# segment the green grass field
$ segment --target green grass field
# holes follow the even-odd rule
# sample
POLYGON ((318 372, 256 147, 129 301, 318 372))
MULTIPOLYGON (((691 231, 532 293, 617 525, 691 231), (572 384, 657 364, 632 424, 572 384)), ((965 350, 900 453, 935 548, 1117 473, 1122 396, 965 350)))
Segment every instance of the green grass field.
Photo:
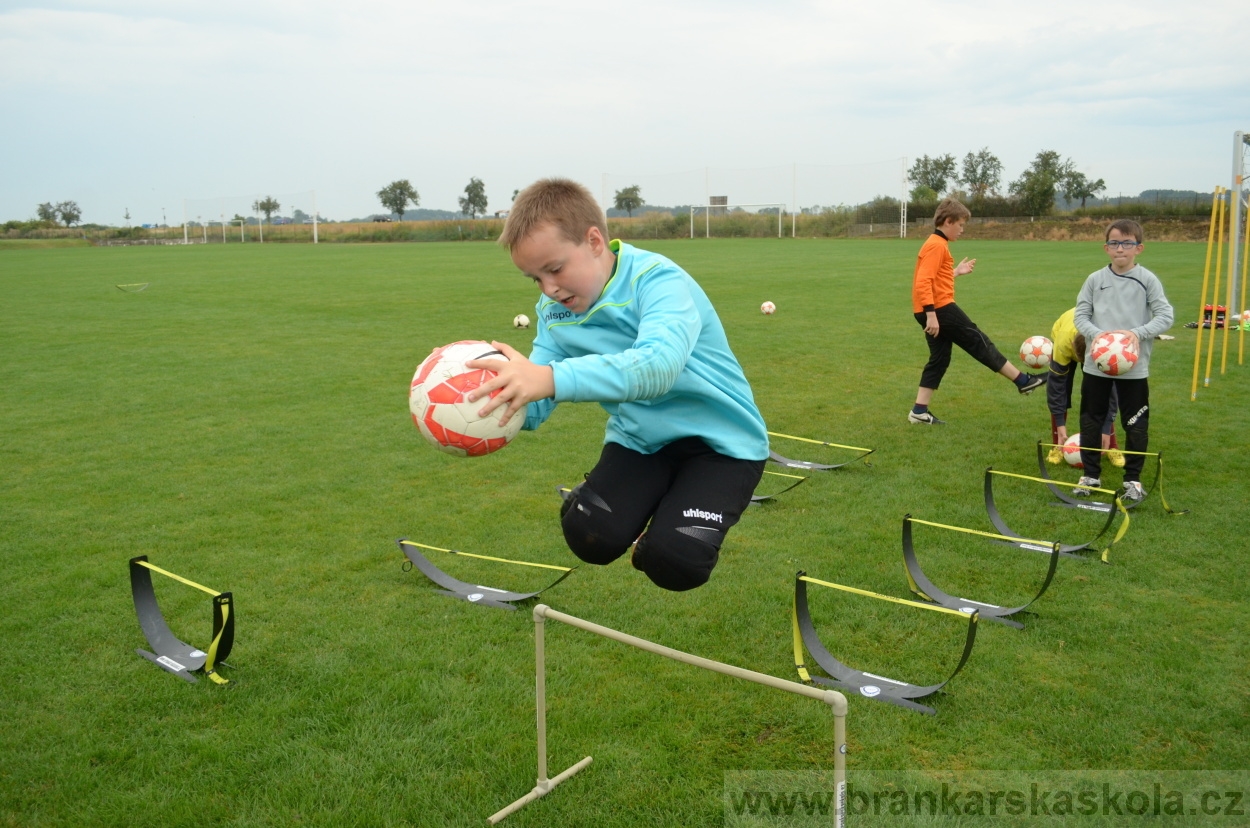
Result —
MULTIPOLYGON (((456 460, 426 446, 406 413, 410 374, 431 347, 462 338, 502 339, 526 351, 533 334, 509 327, 515 313, 532 313, 535 291, 494 244, 0 250, 0 557, 6 582, 0 625, 0 825, 473 825, 534 786, 533 624, 527 607, 513 614, 440 597, 418 573, 401 571, 396 537, 488 555, 572 566, 557 525, 556 485, 576 482, 597 460, 605 414, 595 405, 563 405, 542 429, 483 459, 456 460), (181 682, 134 655, 144 642, 131 602, 126 560, 139 554, 198 583, 233 592, 239 620, 228 689, 181 682), (144 282, 144 293, 123 293, 114 285, 144 282)), ((772 431, 876 448, 870 462, 815 476, 794 491, 751 510, 730 536, 710 584, 687 594, 663 593, 622 560, 607 568, 583 567, 541 599, 565 612, 686 651, 793 680, 789 611, 795 573, 907 598, 898 534, 903 515, 990 531, 980 495, 985 467, 1035 474, 1034 443, 1050 434, 1043 394, 1027 397, 959 352, 933 406, 947 428, 910 427, 905 419, 927 351, 909 309, 912 241, 698 240, 654 244, 692 272, 714 300, 772 431)), ((1250 379, 1231 349, 1229 372, 1189 401, 1195 318, 1205 247, 1194 244, 1148 244, 1141 261, 1161 276, 1177 313, 1174 342, 1158 342, 1152 366, 1152 449, 1165 453, 1168 502, 1191 513, 1171 518, 1151 496, 1106 564, 1065 559, 1023 632, 984 622, 971 660, 927 717, 860 698, 849 699, 849 769, 1244 769, 1248 766, 1247 563, 1250 379)), ((832 728, 825 706, 657 658, 558 624, 547 625, 550 773, 592 754, 593 765, 506 825, 720 825, 726 771, 830 769, 832 728)), ((979 258, 976 274, 960 278, 958 301, 1007 354, 1070 307, 1085 276, 1107 261, 1095 243, 961 241, 954 254, 979 258)), ((917 683, 939 682, 957 659, 964 629, 946 616, 814 589, 811 610, 827 647, 849 665, 917 683)), ((1045 572, 1046 556, 918 529, 917 547, 929 576, 948 591, 1003 605, 1028 599, 1045 572)), ((1088 534, 1089 515, 1049 506, 1046 492, 1004 483, 999 505, 1019 532, 1088 534)), ((204 647, 212 625, 207 596, 158 577, 157 590, 173 631, 204 647)), ((458 578, 516 589, 538 589, 551 575, 461 558, 432 558, 458 578)), ((838 459, 795 443, 777 444, 789 456, 838 459)))

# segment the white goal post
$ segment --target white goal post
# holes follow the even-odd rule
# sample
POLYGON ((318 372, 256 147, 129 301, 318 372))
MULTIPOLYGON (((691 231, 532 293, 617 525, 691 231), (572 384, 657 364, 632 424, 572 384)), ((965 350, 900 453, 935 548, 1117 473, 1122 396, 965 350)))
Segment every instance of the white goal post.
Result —
POLYGON ((690 238, 695 238, 695 216, 697 211, 703 211, 705 220, 705 238, 710 238, 710 219, 714 210, 723 211, 717 215, 728 215, 735 210, 750 211, 758 214, 761 208, 777 208, 777 228, 778 238, 782 238, 782 217, 788 210, 787 205, 783 203, 760 203, 758 204, 711 204, 699 206, 690 206, 690 238))
POLYGON ((210 242, 208 230, 212 226, 212 241, 216 241, 219 228, 222 243, 227 242, 226 226, 240 225, 239 242, 248 242, 247 225, 251 225, 255 232, 252 240, 263 244, 266 230, 286 225, 307 226, 311 233, 302 235, 316 245, 319 241, 319 225, 322 221, 318 209, 315 189, 293 193, 273 192, 243 196, 219 196, 207 198, 183 198, 184 243, 192 243, 192 234, 201 236, 200 244, 210 242), (278 205, 271 215, 264 214, 259 208, 260 201, 270 199, 278 205))

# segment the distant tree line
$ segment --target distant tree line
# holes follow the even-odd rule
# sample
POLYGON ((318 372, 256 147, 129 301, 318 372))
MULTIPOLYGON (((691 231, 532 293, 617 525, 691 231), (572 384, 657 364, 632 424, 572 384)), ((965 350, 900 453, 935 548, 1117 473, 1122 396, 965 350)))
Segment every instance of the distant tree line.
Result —
POLYGON ((54 225, 61 223, 68 228, 79 222, 83 213, 75 201, 63 201, 55 204, 48 202, 39 204, 36 209, 37 220, 54 225))
MULTIPOLYGON (((950 153, 934 157, 923 155, 916 159, 908 171, 908 180, 913 186, 910 192, 910 201, 919 205, 934 204, 945 195, 966 201, 975 214, 991 199, 1001 199, 1003 164, 986 146, 977 152, 967 152, 960 165, 950 153)), ((1106 190, 1104 179, 1092 179, 1077 169, 1075 163, 1052 150, 1041 150, 1020 177, 1007 184, 1007 191, 1018 215, 1043 216, 1053 212, 1057 196, 1061 194, 1066 202, 1080 201, 1082 208, 1088 199, 1106 190)))

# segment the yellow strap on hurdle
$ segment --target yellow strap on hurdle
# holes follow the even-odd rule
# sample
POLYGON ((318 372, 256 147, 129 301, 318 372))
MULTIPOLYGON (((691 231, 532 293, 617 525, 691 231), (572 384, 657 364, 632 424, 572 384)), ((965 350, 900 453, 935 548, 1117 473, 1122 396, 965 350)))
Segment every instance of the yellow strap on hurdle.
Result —
POLYGON ((403 539, 400 543, 430 550, 438 551, 461 556, 525 566, 551 569, 568 573, 572 568, 531 562, 513 560, 464 552, 431 546, 403 539))
POLYGON ((229 620, 230 604, 222 601, 222 625, 209 647, 204 668, 206 675, 214 682, 219 685, 228 685, 231 681, 219 675, 215 672, 216 665, 216 655, 222 636, 226 631, 229 620))
MULTIPOLYGON (((1131 451, 1123 449, 1107 448, 1092 448, 1088 449, 1081 447, 1082 451, 1088 450, 1103 453, 1108 453, 1114 451, 1118 451, 1123 454, 1130 455, 1152 456, 1159 457, 1159 452, 1145 452, 1131 451)), ((1053 447, 1064 448, 1063 444, 1043 443, 1039 443, 1044 447, 1053 447)), ((1048 481, 1051 482, 1059 482, 1057 481, 1048 481)))
MULTIPOLYGON (((988 473, 1050 484, 1055 484, 1072 488, 1080 487, 1080 483, 1071 483, 1050 479, 1022 475, 990 469, 988 473)), ((1114 496, 1117 492, 1108 489, 1085 486, 1088 491, 1108 494, 1114 496)))
POLYGON ((805 667, 803 642, 797 614, 797 598, 792 598, 792 626, 794 654, 796 670, 802 681, 806 683, 811 683, 811 677, 805 667))
POLYGON ((905 519, 911 522, 930 526, 1004 541, 1014 544, 1022 542, 1054 547, 1053 541, 1012 537, 954 526, 940 524, 909 517, 905 519))
POLYGON ((1130 516, 1120 497, 1116 496, 1114 500, 1115 507, 1119 510, 1123 518, 1122 522, 1110 544, 1102 550, 1100 557, 1103 563, 1109 563, 1109 553, 1111 546, 1120 541, 1127 531, 1130 523, 1130 516))
POLYGON ((782 473, 770 471, 765 471, 762 473, 769 475, 778 476, 795 479, 808 479, 804 476, 782 473))
POLYGON ((770 436, 799 441, 819 445, 858 451, 871 451, 871 449, 846 445, 837 444, 829 442, 800 437, 769 431, 766 433, 770 436))
POLYGON ((146 561, 139 560, 135 562, 142 566, 178 581, 184 584, 200 590, 210 595, 215 597, 221 594, 221 593, 177 575, 154 565, 146 561))
POLYGON ((799 578, 807 582, 857 594, 868 597, 918 608, 946 613, 962 618, 968 617, 965 613, 933 604, 922 603, 880 594, 830 582, 820 580, 804 575, 799 578))

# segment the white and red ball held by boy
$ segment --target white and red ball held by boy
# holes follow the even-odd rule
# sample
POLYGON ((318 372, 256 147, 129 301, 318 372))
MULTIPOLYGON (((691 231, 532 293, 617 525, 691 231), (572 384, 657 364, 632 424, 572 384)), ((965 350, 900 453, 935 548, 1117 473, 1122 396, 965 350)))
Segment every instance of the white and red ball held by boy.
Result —
POLYGON ((1041 369, 1050 365, 1053 353, 1053 342, 1045 336, 1035 335, 1025 340, 1020 349, 1020 358, 1028 367, 1041 369))
POLYGON ((495 372, 483 369, 468 369, 464 363, 476 359, 507 359, 487 341, 458 341, 436 349, 418 366, 410 385, 409 404, 414 422, 427 440, 441 451, 458 456, 480 456, 502 449, 517 435, 525 420, 521 411, 504 426, 498 424, 505 408, 498 408, 485 418, 479 417, 478 412, 487 402, 483 398, 470 403, 465 396, 496 376, 495 372))
POLYGON ((1137 362, 1139 355, 1137 345, 1133 339, 1120 332, 1106 332, 1095 338, 1090 354, 1096 368, 1109 376, 1118 376, 1131 370, 1137 362))

